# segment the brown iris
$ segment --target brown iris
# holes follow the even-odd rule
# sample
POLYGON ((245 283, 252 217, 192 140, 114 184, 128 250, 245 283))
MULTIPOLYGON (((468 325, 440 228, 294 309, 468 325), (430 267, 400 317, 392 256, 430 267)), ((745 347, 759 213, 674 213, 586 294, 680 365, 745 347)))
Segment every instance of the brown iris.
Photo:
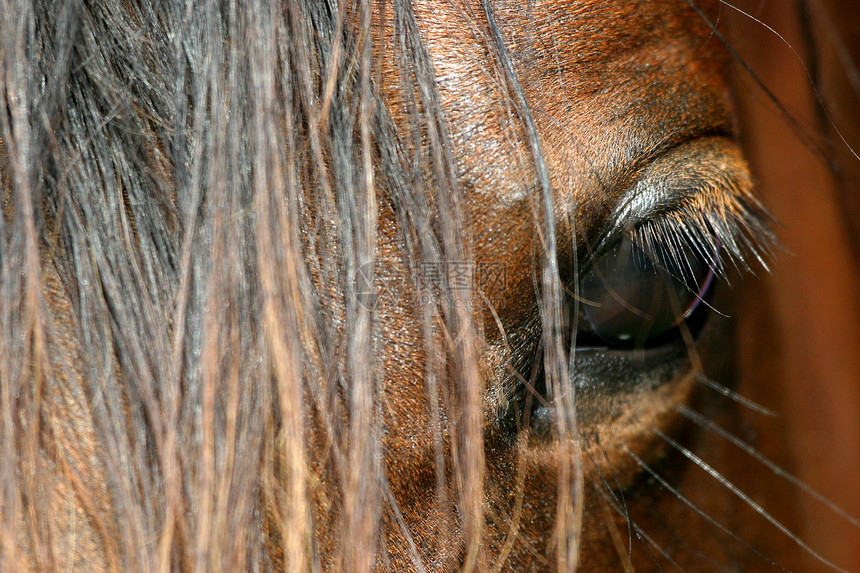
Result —
POLYGON ((594 333, 613 346, 643 346, 669 332, 690 316, 701 304, 715 274, 717 254, 707 257, 689 245, 679 242, 667 246, 659 243, 642 246, 632 238, 626 236, 593 262, 580 282, 581 311, 594 333))

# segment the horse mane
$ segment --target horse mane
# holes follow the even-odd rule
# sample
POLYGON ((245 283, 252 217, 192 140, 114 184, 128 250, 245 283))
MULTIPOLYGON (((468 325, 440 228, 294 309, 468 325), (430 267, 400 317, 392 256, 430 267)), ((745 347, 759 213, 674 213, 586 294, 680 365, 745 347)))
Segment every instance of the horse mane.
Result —
MULTIPOLYGON (((377 93, 381 82, 371 42, 372 3, 306 2, 229 4, 31 2, 24 0, 8 4, 0 29, 5 111, 2 115, 4 214, 0 231, 2 462, 0 469, 3 569, 14 568, 24 546, 32 551, 39 569, 52 568, 52 500, 42 492, 42 472, 53 466, 86 502, 88 518, 106 542, 105 559, 140 570, 200 567, 247 568, 270 562, 263 539, 276 540, 291 571, 309 566, 325 540, 313 539, 308 484, 326 477, 331 502, 341 507, 339 547, 346 562, 373 563, 384 494, 380 382, 373 344, 375 317, 353 296, 355 272, 374 261, 379 180, 385 182, 415 261, 466 257, 457 221, 457 180, 429 58, 421 43, 409 1, 395 1, 397 56, 412 132, 398 134, 377 93), (90 406, 94 432, 87 435, 51 416, 90 406), (310 428, 325 431, 316 438, 324 459, 307 459, 310 428), (46 308, 61 301, 60 290, 71 293, 59 321, 46 308), (275 516, 260 504, 262 496, 275 500, 275 516), (435 206, 427 205, 431 185, 435 206)), ((456 362, 466 408, 476 408, 478 383, 468 315, 452 311, 443 321, 466 338, 428 367, 428 376, 438 376, 456 362)), ((480 420, 472 414, 461 441, 474 461, 457 467, 466 483, 461 494, 467 530, 480 520, 480 420)), ((427 316, 426 343, 435 348, 438 333, 427 316)))

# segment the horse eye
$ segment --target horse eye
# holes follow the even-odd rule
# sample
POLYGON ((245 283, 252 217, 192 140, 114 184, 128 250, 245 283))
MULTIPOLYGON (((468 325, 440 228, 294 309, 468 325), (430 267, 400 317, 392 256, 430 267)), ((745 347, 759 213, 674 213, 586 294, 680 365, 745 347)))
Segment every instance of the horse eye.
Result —
POLYGON ((652 245, 642 247, 629 237, 625 237, 592 264, 580 282, 581 310, 594 333, 611 345, 621 347, 642 346, 676 327, 700 305, 714 277, 717 253, 707 261, 688 245, 652 245))

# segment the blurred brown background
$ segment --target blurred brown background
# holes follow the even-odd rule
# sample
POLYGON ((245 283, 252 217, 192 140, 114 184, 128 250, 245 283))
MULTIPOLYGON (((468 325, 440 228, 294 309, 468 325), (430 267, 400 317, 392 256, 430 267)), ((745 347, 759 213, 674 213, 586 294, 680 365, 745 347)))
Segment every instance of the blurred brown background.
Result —
MULTIPOLYGON (((806 3, 772 0, 740 2, 737 6, 750 16, 723 6, 733 46, 779 103, 775 103, 739 63, 736 83, 745 148, 764 203, 776 220, 775 229, 780 241, 769 275, 763 273, 742 291, 746 312, 740 315, 741 393, 780 413, 779 418, 764 423, 762 430, 784 449, 774 453, 800 478, 853 516, 860 516, 860 161, 849 148, 860 150, 860 2, 827 0, 806 3)), ((860 571, 860 529, 801 491, 795 491, 800 504, 799 536, 837 565, 851 571, 860 571)), ((810 557, 808 571, 827 569, 810 557)))

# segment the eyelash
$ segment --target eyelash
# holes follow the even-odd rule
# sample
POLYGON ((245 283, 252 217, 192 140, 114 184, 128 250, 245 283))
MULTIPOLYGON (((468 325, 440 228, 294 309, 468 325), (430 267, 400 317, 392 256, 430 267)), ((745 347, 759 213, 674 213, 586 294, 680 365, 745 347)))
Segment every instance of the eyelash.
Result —
MULTIPOLYGON (((720 195, 722 210, 702 208, 708 196, 703 194, 688 194, 673 210, 649 218, 635 228, 603 242, 604 246, 593 253, 579 278, 579 294, 574 296, 580 302, 576 329, 580 335, 592 333, 613 347, 640 346, 666 339, 677 326, 691 317, 705 300, 715 277, 727 278, 726 267, 730 262, 737 268, 749 269, 754 258, 764 264, 773 242, 766 220, 766 212, 756 204, 751 208, 733 195, 720 195)), ((586 337, 586 346, 596 340, 586 337)))
POLYGON ((691 247, 697 255, 705 259, 710 259, 718 252, 715 268, 718 277, 725 279, 727 267, 731 265, 738 269, 752 273, 756 264, 767 270, 776 240, 770 228, 771 216, 752 196, 747 199, 732 195, 720 205, 701 205, 709 201, 698 194, 685 201, 680 207, 648 219, 630 231, 632 240, 641 248, 648 250, 664 249, 678 257, 683 257, 682 246, 691 247))

